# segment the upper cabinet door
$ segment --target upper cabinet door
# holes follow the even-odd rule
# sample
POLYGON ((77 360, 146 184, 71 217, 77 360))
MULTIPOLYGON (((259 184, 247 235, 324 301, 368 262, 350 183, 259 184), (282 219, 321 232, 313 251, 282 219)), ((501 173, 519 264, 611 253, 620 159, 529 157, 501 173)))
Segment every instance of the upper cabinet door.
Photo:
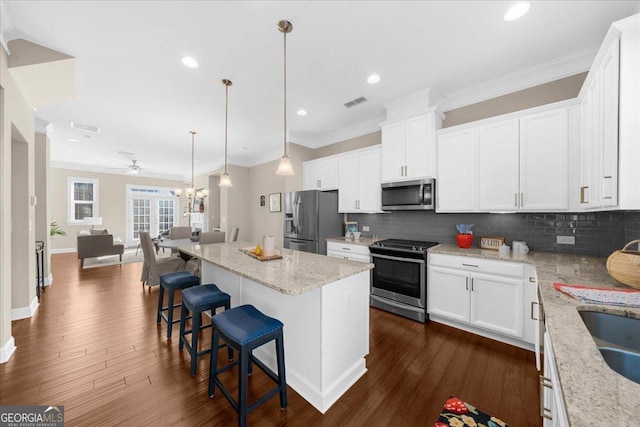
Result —
POLYGON ((599 187, 599 205, 603 207, 617 206, 618 184, 619 106, 619 99, 620 39, 618 38, 611 45, 600 69, 602 89, 601 93, 602 129, 602 141, 599 153, 598 177, 599 187))
POLYGON ((358 179, 359 183, 358 206, 358 211, 369 212, 381 212, 381 155, 380 150, 374 150, 361 153, 359 161, 359 175, 358 179))
POLYGON ((324 159, 320 166, 321 188, 323 190, 334 190, 338 188, 338 159, 335 157, 324 159))
POLYGON ((340 213, 351 212, 357 212, 358 193, 359 191, 360 158, 358 154, 351 154, 340 156, 338 164, 339 182, 338 201, 338 209, 340 213))
POLYGON ((476 152, 477 138, 477 129, 473 128, 440 135, 437 142, 438 158, 438 177, 436 183, 437 212, 471 212, 477 210, 477 196, 476 192, 477 184, 476 168, 477 156, 476 152))
POLYGON ((404 170, 405 172, 405 132, 406 130, 405 121, 400 122, 382 127, 382 144, 381 151, 383 160, 382 165, 382 181, 393 181, 405 179, 404 170))
POLYGON ((519 209, 519 119, 514 119, 483 126, 478 129, 478 197, 479 211, 502 211, 519 209))
POLYGON ((313 190, 321 188, 321 169, 319 161, 309 161, 303 163, 304 186, 304 190, 313 190))
POLYGON ((406 121, 405 158, 405 177, 413 179, 420 178, 435 177, 436 173, 436 150, 434 122, 434 112, 426 115, 420 116, 406 121))
POLYGON ((521 209, 532 210, 557 209, 568 209, 568 108, 562 108, 520 118, 520 191, 519 200, 521 209))
POLYGON ((315 160, 309 161, 303 163, 303 176, 304 190, 334 190, 338 188, 338 161, 337 157, 329 157, 315 160))

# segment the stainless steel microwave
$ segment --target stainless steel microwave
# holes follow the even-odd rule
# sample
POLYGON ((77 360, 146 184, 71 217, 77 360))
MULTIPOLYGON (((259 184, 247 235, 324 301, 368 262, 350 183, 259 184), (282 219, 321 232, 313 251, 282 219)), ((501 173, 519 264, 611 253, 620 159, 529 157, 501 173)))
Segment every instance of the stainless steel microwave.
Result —
POLYGON ((425 179, 421 180, 387 183, 383 183, 381 190, 382 210, 390 211, 397 210, 433 210, 435 207, 435 179, 425 179))

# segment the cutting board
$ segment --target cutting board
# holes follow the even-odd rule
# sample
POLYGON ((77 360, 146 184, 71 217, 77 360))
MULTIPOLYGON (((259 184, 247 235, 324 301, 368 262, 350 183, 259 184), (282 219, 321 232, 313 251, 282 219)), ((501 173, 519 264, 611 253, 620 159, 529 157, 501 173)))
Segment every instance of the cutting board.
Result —
POLYGON ((255 247, 251 247, 247 248, 241 248, 240 251, 252 257, 261 261, 266 261, 282 259, 283 258, 281 255, 275 254, 271 256, 267 256, 263 254, 257 255, 255 252, 255 247))

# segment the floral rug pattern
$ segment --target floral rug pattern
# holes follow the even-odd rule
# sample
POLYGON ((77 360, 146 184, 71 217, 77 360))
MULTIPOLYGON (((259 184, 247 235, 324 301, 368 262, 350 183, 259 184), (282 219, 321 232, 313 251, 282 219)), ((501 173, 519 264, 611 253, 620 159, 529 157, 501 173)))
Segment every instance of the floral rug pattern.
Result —
POLYGON ((466 427, 510 427, 504 421, 480 411, 473 406, 455 397, 451 397, 445 402, 443 410, 438 420, 435 424, 435 427, 466 427))

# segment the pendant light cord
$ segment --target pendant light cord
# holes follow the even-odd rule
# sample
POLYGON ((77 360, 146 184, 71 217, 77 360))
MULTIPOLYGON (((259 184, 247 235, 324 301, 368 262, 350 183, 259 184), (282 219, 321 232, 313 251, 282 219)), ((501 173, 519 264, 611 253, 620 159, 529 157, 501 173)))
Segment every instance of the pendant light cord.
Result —
POLYGON ((287 101, 286 103, 287 97, 287 46, 286 42, 287 34, 287 30, 283 31, 284 37, 284 56, 283 54, 284 62, 284 104, 283 102, 284 108, 284 134, 283 138, 284 142, 284 157, 287 157, 287 148, 286 144, 287 134, 287 101))
POLYGON ((190 132, 192 135, 192 167, 191 184, 191 188, 193 188, 194 190, 194 194, 195 196, 194 180, 194 158, 195 160, 194 153, 194 148, 195 140, 194 140, 196 132, 194 131, 190 131, 190 132))
POLYGON ((225 154, 224 158, 225 164, 225 174, 227 174, 227 139, 228 117, 228 90, 230 82, 227 83, 223 81, 225 85, 225 154))

